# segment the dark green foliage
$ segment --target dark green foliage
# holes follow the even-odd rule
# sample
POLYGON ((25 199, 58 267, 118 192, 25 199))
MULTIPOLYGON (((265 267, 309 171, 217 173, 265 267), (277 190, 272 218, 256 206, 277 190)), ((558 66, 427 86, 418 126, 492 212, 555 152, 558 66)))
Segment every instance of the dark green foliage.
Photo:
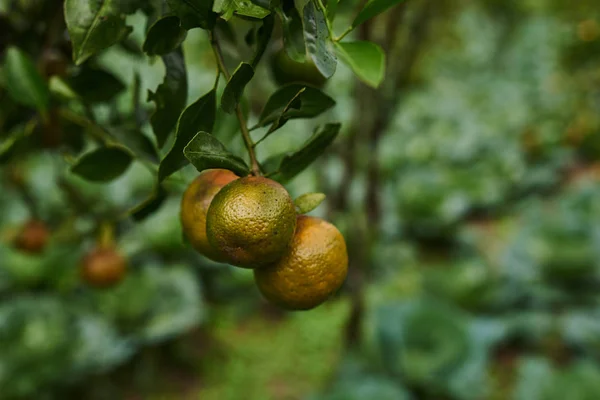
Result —
MULTIPOLYGON (((222 328, 217 303, 246 318, 243 327, 229 326, 235 339, 256 334, 248 316, 262 308, 250 275, 200 257, 182 238, 179 216, 182 191, 203 170, 224 167, 240 176, 259 173, 286 184, 299 213, 314 213, 334 221, 347 239, 351 275, 339 295, 330 300, 348 322, 333 334, 311 326, 293 337, 291 349, 311 341, 327 355, 307 366, 300 350, 285 369, 273 355, 282 344, 268 336, 269 348, 223 356, 205 332, 194 344, 198 351, 174 350, 190 366, 202 397, 210 386, 205 368, 198 372, 197 359, 228 360, 229 374, 210 364, 213 375, 234 377, 213 392, 224 398, 305 398, 323 400, 483 400, 595 400, 599 391, 600 326, 599 201, 600 120, 598 77, 600 26, 597 4, 590 0, 567 6, 556 0, 471 2, 376 0, 367 1, 165 0, 8 0, 0 5, 0 399, 63 398, 74 387, 87 387, 73 398, 116 398, 149 393, 131 388, 162 373, 137 367, 152 358, 147 349, 166 346, 201 324, 210 334, 222 328), (117 248, 129 262, 123 283, 103 291, 87 287, 80 278, 81 258, 101 242, 107 225, 117 248), (24 223, 32 218, 46 222, 52 235, 41 254, 28 254, 14 245, 24 223), (318 72, 313 82, 300 72, 287 81, 269 75, 269 62, 278 56, 318 72), (242 384, 254 357, 278 362, 260 389, 242 384), (123 387, 101 379, 129 361, 141 371, 123 387), (302 372, 327 371, 319 387, 303 387, 302 372), (340 343, 328 353, 319 347, 325 335, 340 343), (294 379, 303 393, 286 392, 286 379, 294 379)), ((283 316, 265 308, 274 339, 283 316)))

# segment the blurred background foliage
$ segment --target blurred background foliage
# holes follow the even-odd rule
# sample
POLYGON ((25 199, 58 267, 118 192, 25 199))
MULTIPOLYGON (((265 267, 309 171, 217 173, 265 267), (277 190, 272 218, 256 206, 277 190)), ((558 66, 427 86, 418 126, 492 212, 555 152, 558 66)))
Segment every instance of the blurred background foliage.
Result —
MULTIPOLYGON (((182 239, 178 213, 181 193, 197 173, 190 165, 167 181, 169 197, 157 212, 141 222, 120 224, 118 246, 131 263, 126 279, 115 288, 100 291, 86 287, 79 279, 78 262, 94 241, 95 221, 105 215, 122 215, 153 192, 153 175, 137 160, 123 176, 107 184, 89 183, 68 172, 63 160, 72 156, 69 150, 50 151, 58 141, 80 151, 84 146, 76 119, 43 126, 18 123, 27 110, 9 100, 2 88, 7 85, 0 70, 0 399, 117 398, 288 399, 337 400, 370 399, 442 399, 593 400, 600 394, 600 165, 600 11, 594 0, 454 1, 408 0, 354 33, 357 38, 378 41, 388 52, 388 75, 378 91, 362 86, 342 64, 324 89, 338 102, 322 119, 292 121, 265 142, 259 158, 291 149, 304 142, 317 123, 331 117, 343 122, 343 131, 332 150, 287 186, 293 196, 316 191, 328 194, 327 202, 314 213, 328 216, 340 227, 349 245, 351 270, 347 284, 337 297, 315 311, 289 315, 264 304, 253 285, 250 272, 214 263, 196 254, 182 239), (12 239, 33 213, 51 226, 53 233, 47 249, 42 255, 28 255, 12 247, 12 239)), ((153 148, 146 109, 137 109, 134 99, 162 82, 164 65, 140 53, 146 21, 140 12, 127 18, 134 31, 128 40, 68 73, 69 85, 88 100, 97 119, 126 136, 127 129, 141 129, 153 148), (137 123, 118 120, 124 113, 137 117, 137 123)), ((31 52, 36 29, 43 29, 47 2, 40 0, 0 1, 0 53, 15 36, 31 52)), ((188 104, 212 87, 216 66, 204 31, 191 30, 184 44, 189 80, 188 104)), ((266 63, 248 89, 251 122, 275 84, 266 63)), ((220 117, 214 134, 238 154, 244 153, 234 117, 220 117)), ((357 0, 340 1, 340 26, 352 19, 357 0)), ((53 95, 70 96, 57 80, 49 81, 53 95)), ((246 32, 248 22, 234 18, 232 33, 246 32)), ((62 54, 40 54, 58 61, 44 64, 60 69, 62 54)), ((223 47, 226 56, 236 53, 232 42, 223 47)), ((143 140, 136 148, 149 149, 143 140)))

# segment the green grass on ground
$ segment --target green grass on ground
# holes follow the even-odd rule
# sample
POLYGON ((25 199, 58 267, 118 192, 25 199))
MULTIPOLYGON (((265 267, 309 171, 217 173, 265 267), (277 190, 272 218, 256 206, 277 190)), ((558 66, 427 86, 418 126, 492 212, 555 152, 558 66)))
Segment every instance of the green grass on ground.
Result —
POLYGON ((288 400, 301 399, 323 387, 333 373, 343 346, 343 329, 349 310, 347 302, 339 299, 326 304, 312 311, 287 314, 284 319, 272 321, 258 315, 240 322, 229 313, 220 311, 214 314, 218 316, 211 331, 216 339, 216 348, 201 360, 202 382, 196 398, 204 400, 288 400))

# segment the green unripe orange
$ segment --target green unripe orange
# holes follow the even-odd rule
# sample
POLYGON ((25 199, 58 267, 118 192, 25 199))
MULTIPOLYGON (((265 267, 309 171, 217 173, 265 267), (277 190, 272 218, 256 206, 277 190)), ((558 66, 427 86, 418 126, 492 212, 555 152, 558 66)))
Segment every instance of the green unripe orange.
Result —
POLYGON ((312 60, 308 59, 303 63, 295 61, 289 57, 284 49, 282 49, 273 54, 271 61, 271 69, 274 79, 279 85, 283 85, 291 83, 302 83, 321 88, 327 80, 319 71, 312 60))
POLYGON ((270 264, 278 260, 286 251, 289 246, 294 234, 296 226, 296 215, 295 206, 289 194, 283 186, 269 178, 250 176, 233 181, 221 189, 214 198, 209 208, 207 216, 207 235, 209 243, 232 265, 247 268, 255 268, 270 264))

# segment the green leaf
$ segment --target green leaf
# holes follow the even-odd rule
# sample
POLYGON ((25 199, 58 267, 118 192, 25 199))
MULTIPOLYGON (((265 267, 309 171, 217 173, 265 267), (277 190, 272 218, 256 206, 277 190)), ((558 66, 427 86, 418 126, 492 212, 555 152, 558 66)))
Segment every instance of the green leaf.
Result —
POLYGON ((284 46, 286 52, 291 59, 298 62, 304 62, 306 58, 306 51, 304 37, 304 31, 302 23, 302 18, 301 16, 295 7, 291 7, 285 10, 280 9, 276 9, 282 23, 284 46))
POLYGON ((322 193, 307 193, 300 196, 294 200, 298 214, 305 214, 310 212, 317 208, 325 199, 326 195, 322 193))
POLYGON ((112 73, 104 69, 86 64, 77 69, 73 76, 69 79, 68 83, 73 90, 87 103, 103 103, 113 101, 113 99, 125 89, 125 85, 112 73))
POLYGON ((66 81, 62 78, 56 75, 49 78, 48 84, 50 92, 52 95, 64 100, 71 100, 78 99, 79 96, 66 81))
POLYGON ((149 197, 141 203, 129 211, 129 213, 135 221, 141 221, 143 220, 158 210, 164 203, 168 196, 167 192, 160 184, 149 197))
POLYGON ((122 40, 131 32, 132 28, 125 24, 125 12, 132 11, 124 2, 117 0, 96 0, 92 1, 78 0, 65 0, 64 7, 65 19, 73 49, 73 59, 78 66, 87 59, 98 52, 105 49, 122 40))
POLYGON ((177 126, 177 134, 174 145, 162 161, 159 167, 158 177, 159 183, 167 177, 187 165, 188 161, 185 157, 183 152, 185 147, 193 138, 198 131, 213 132, 216 116, 216 92, 214 89, 201 97, 195 102, 186 108, 180 117, 177 126))
POLYGON ((275 121, 271 126, 267 132, 260 140, 256 142, 256 146, 257 145, 268 137, 274 132, 285 124, 289 119, 286 115, 290 109, 298 109, 301 107, 301 103, 300 96, 306 91, 306 87, 302 87, 296 94, 281 111, 278 117, 275 121))
POLYGON ((366 41, 359 41, 355 42, 341 42, 336 45, 340 59, 351 68, 356 75, 364 82, 370 86, 376 88, 380 85, 384 78, 385 74, 385 55, 381 47, 374 43, 366 41))
POLYGON ((392 7, 402 2, 404 0, 370 0, 365 6, 356 17, 352 24, 352 28, 354 28, 368 20, 374 17, 392 7))
POLYGON ((156 109, 151 118, 151 123, 159 148, 163 147, 169 135, 175 126, 186 103, 188 86, 184 58, 181 49, 161 57, 166 67, 166 74, 163 83, 159 85, 155 92, 149 91, 148 100, 156 102, 156 109))
POLYGON ((152 140, 146 136, 143 132, 137 129, 124 129, 112 131, 116 138, 122 144, 132 151, 136 157, 145 159, 153 163, 158 163, 159 159, 158 152, 152 140))
POLYGON ((18 148, 19 144, 25 139, 32 133, 34 128, 33 124, 29 124, 29 127, 20 125, 12 129, 12 131, 5 137, 0 140, 0 163, 3 163, 10 159, 13 156, 15 148, 18 148))
POLYGON ((107 146, 95 150, 85 154, 70 168, 71 172, 87 180, 95 182, 107 182, 113 180, 123 174, 128 168, 133 160, 131 153, 125 148, 121 146, 107 146))
POLYGON ((235 15, 244 16, 258 19, 262 19, 269 15, 270 11, 253 3, 252 1, 248 0, 232 0, 235 5, 235 15))
POLYGON ((213 0, 167 0, 168 5, 175 15, 178 16, 181 21, 181 26, 185 29, 189 30, 197 27, 208 30, 213 28, 217 19, 217 15, 213 11, 213 0))
POLYGON ((233 15, 235 10, 235 6, 233 0, 215 0, 213 6, 213 11, 218 14, 220 14, 221 19, 225 21, 229 21, 233 15))
POLYGON ((315 65, 324 77, 329 78, 335 73, 337 62, 335 54, 331 49, 332 44, 327 25, 326 17, 320 9, 316 7, 315 0, 310 0, 304 8, 303 20, 304 30, 304 39, 306 43, 306 48, 315 65))
POLYGON ((335 105, 335 101, 324 93, 318 89, 300 84, 290 84, 282 87, 271 95, 261 113, 257 126, 265 126, 280 119, 282 112, 287 108, 283 116, 285 120, 303 118, 312 118, 317 116, 329 109, 335 105), (294 98, 300 102, 299 107, 289 107, 294 98), (302 93, 298 94, 303 89, 302 93))
POLYGON ((200 131, 184 149, 184 155, 196 168, 200 172, 206 169, 219 168, 230 170, 240 176, 246 176, 249 172, 249 168, 243 159, 230 153, 220 141, 208 133, 200 131))
POLYGON ((255 4, 249 0, 215 0, 213 7, 213 11, 217 13, 221 14, 221 18, 227 21, 234 15, 249 17, 258 19, 262 19, 271 13, 269 10, 255 4))
POLYGON ((46 111, 49 105, 50 95, 48 87, 46 83, 35 67, 31 59, 22 51, 15 47, 9 47, 6 51, 4 66, 4 74, 6 90, 15 101, 27 106, 33 107, 40 111, 46 111))
POLYGON ((252 60, 251 65, 256 68, 269 44, 273 31, 275 21, 272 15, 264 18, 260 27, 256 32, 256 48, 254 56, 252 60))
POLYGON ((249 63, 242 62, 231 76, 223 92, 221 100, 221 108, 228 113, 233 113, 242 98, 243 92, 246 86, 254 76, 254 69, 249 63))
POLYGON ((302 148, 295 152, 284 156, 280 164, 278 172, 278 179, 284 182, 291 180, 316 160, 336 138, 342 126, 338 123, 326 124, 321 130, 317 129, 311 138, 305 144, 302 148))
POLYGON ((271 10, 270 9, 272 8, 270 0, 251 0, 252 3, 265 9, 271 10))
POLYGON ((337 10, 338 4, 338 0, 327 0, 326 8, 327 16, 328 20, 332 22, 334 21, 337 10))
POLYGON ((176 16, 166 16, 154 22, 148 31, 142 48, 145 53, 151 56, 154 55, 163 55, 175 50, 175 49, 179 47, 186 37, 187 31, 180 26, 180 19, 176 16))

